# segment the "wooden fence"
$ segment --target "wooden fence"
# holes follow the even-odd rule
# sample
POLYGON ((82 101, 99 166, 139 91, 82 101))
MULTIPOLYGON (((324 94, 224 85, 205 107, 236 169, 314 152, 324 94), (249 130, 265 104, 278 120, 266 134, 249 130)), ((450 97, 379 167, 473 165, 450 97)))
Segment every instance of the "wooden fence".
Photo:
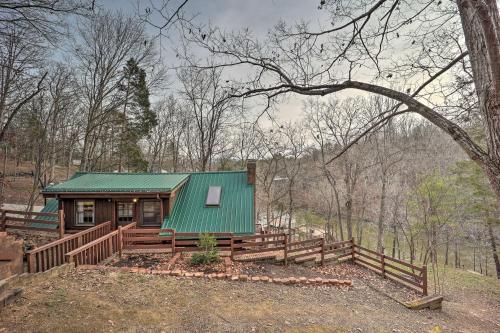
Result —
POLYGON ((329 259, 334 260, 341 260, 346 258, 349 257, 353 258, 352 254, 354 250, 354 244, 353 240, 346 240, 348 241, 337 242, 335 243, 325 244, 324 252, 324 256, 330 256, 328 255, 332 254, 336 255, 332 257, 329 257, 329 259))
POLYGON ((101 262, 101 261, 110 257, 115 253, 120 253, 123 245, 122 238, 122 232, 136 227, 136 223, 134 222, 122 227, 117 230, 110 232, 101 237, 65 254, 65 261, 68 263, 74 262, 76 266, 81 265, 95 265, 101 262))
POLYGON ((45 245, 28 251, 26 253, 28 265, 28 272, 33 273, 45 271, 51 268, 65 263, 65 257, 66 253, 70 252, 109 233, 111 230, 111 222, 106 222, 72 235, 67 236, 45 245))
POLYGON ((64 227, 60 222, 63 221, 62 210, 58 213, 40 212, 30 212, 17 210, 1 209, 0 212, 0 230, 4 231, 8 229, 39 231, 59 233, 60 238, 64 237, 64 227), (39 224, 47 225, 57 225, 59 228, 52 228, 39 226, 39 224))
POLYGON ((235 259, 235 256, 264 253, 269 252, 274 252, 282 250, 285 250, 287 242, 287 235, 283 233, 279 234, 265 234, 245 236, 233 236, 230 240, 230 244, 231 258, 235 259))
POLYGON ((405 285, 420 292, 425 296, 427 296, 427 269, 425 265, 420 267, 398 259, 390 257, 378 252, 354 244, 352 255, 354 263, 357 263, 381 275, 386 278, 405 285))
MULTIPOLYGON (((418 291, 427 296, 427 275, 426 266, 420 267, 357 245, 351 240, 326 244, 323 238, 315 238, 306 240, 289 242, 287 235, 283 233, 263 234, 244 236, 234 236, 230 234, 216 233, 212 234, 217 238, 217 247, 219 251, 230 251, 231 258, 237 260, 247 255, 256 255, 265 258, 267 253, 270 257, 278 257, 282 255, 283 260, 286 266, 291 259, 297 261, 314 260, 318 261, 323 265, 326 260, 344 260, 348 259, 388 278, 418 291)), ((123 232, 123 243, 124 249, 149 251, 162 249, 166 252, 173 252, 200 251, 198 244, 199 233, 177 233, 171 229, 130 229, 123 232), (159 236, 160 233, 168 233, 168 236, 159 236)))
MULTIPOLYGON (((146 228, 136 229, 136 222, 132 223, 111 232, 111 222, 107 222, 97 226, 59 240, 27 252, 29 273, 44 271, 65 262, 73 262, 77 265, 95 265, 117 252, 121 255, 123 249, 148 252, 184 252, 199 251, 199 233, 179 233, 172 229, 146 228)), ((235 236, 230 233, 212 233, 217 241, 217 250, 222 251, 229 251, 232 259, 237 259, 244 255, 261 254, 277 257, 282 254, 285 265, 291 260, 319 260, 322 265, 326 259, 332 259, 341 260, 346 258, 383 276, 427 295, 427 271, 426 266, 420 267, 398 259, 390 257, 355 244, 353 240, 326 244, 323 238, 316 238, 300 241, 289 242, 286 234, 264 234, 244 236, 235 236)))
MULTIPOLYGON (((170 253, 180 252, 199 251, 198 244, 199 233, 191 233, 177 232, 173 229, 147 228, 138 229, 130 228, 126 230, 122 228, 123 249, 141 252, 172 252, 170 253)), ((216 238, 218 251, 230 251, 232 233, 208 233, 216 238)))
POLYGON ((284 252, 284 258, 285 266, 290 258, 294 260, 301 258, 308 257, 315 257, 318 253, 321 257, 320 261, 322 266, 324 263, 324 249, 325 247, 324 238, 314 238, 312 239, 290 242, 286 244, 284 252))

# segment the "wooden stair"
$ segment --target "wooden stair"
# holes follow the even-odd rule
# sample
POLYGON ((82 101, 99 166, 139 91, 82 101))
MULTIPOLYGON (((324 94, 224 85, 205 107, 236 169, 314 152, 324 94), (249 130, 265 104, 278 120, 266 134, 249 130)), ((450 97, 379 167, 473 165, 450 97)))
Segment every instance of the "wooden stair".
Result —
POLYGON ((443 308, 442 307, 443 296, 441 295, 429 295, 431 296, 426 296, 422 298, 408 302, 403 303, 407 308, 415 310, 419 310, 423 309, 428 308, 432 310, 439 309, 443 308))

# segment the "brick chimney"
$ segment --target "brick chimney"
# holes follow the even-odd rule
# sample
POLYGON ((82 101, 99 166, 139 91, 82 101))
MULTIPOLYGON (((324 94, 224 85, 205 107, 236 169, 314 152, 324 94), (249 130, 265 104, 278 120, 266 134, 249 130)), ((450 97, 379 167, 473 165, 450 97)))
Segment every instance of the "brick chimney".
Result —
POLYGON ((256 197, 256 160, 247 160, 247 184, 251 185, 255 185, 253 187, 253 219, 254 227, 256 227, 256 197))
POLYGON ((248 160, 247 163, 247 183, 251 185, 255 185, 256 183, 256 160, 248 160))

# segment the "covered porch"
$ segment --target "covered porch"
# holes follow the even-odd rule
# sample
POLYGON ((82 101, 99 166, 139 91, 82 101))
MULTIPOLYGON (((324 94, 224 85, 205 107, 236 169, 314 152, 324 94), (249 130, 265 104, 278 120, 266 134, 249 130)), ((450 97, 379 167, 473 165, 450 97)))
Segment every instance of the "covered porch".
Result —
POLYGON ((105 173, 77 173, 74 177, 63 183, 47 187, 42 193, 46 201, 45 212, 60 212, 63 218, 64 226, 67 233, 75 232, 92 227, 110 221, 113 229, 135 222, 137 227, 152 228, 160 227, 164 219, 171 214, 177 193, 188 178, 189 174, 127 174, 105 173))

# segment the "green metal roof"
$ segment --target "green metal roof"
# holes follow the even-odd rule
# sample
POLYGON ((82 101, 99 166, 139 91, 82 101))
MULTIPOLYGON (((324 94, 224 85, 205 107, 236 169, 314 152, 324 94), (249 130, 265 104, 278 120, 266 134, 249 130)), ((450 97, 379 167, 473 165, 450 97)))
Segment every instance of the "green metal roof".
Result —
POLYGON ((54 192, 149 192, 168 192, 180 185, 185 180, 189 177, 189 174, 177 173, 93 173, 77 172, 71 179, 59 184, 46 187, 43 191, 47 193, 54 192))
MULTIPOLYGON (((58 211, 58 200, 56 199, 50 199, 42 209, 41 212, 53 213, 57 213, 58 211)), ((35 222, 32 222, 28 225, 35 228, 38 228, 57 229, 58 225, 52 224, 47 224, 35 222)), ((58 218, 54 216, 37 216, 36 219, 39 220, 53 221, 57 221, 58 218)))
POLYGON ((255 230, 254 221, 254 185, 247 185, 247 175, 245 170, 236 172, 216 172, 192 173, 177 195, 172 213, 163 220, 162 228, 171 228, 179 232, 231 232, 237 234, 253 234, 255 230), (221 186, 220 206, 216 207, 207 207, 205 203, 209 186, 221 186))

